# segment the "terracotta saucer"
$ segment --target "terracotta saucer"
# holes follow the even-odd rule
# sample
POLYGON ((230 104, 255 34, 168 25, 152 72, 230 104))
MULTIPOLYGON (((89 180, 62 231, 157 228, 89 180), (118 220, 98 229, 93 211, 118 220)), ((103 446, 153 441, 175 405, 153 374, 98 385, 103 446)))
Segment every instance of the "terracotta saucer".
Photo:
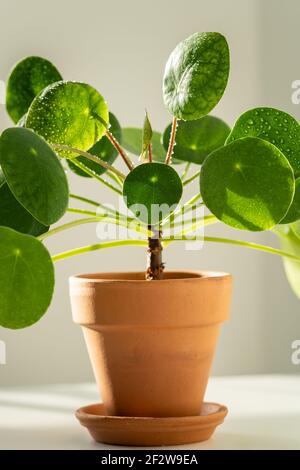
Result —
POLYGON ((104 405, 100 403, 86 406, 81 408, 76 411, 76 416, 80 423, 87 428, 93 438, 98 442, 110 444, 134 446, 152 446, 175 445, 185 444, 199 442, 207 440, 211 437, 216 427, 224 421, 228 411, 225 406, 214 403, 203 403, 201 413, 197 416, 152 418, 154 417, 136 417, 110 416, 106 415, 104 405))

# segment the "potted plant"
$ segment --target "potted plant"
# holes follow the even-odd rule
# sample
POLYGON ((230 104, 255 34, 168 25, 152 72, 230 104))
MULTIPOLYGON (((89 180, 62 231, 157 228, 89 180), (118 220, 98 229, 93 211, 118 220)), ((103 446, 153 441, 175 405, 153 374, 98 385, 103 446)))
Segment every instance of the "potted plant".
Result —
POLYGON ((146 247, 148 263, 143 273, 115 273, 102 273, 74 276, 69 280, 74 321, 82 326, 94 371, 109 415, 170 417, 199 415, 220 325, 228 316, 231 291, 231 278, 229 274, 210 272, 165 272, 162 251, 171 243, 186 240, 198 240, 238 245, 282 256, 289 280, 296 294, 300 295, 299 271, 300 263, 300 125, 293 117, 277 109, 262 107, 249 110, 242 114, 231 129, 224 121, 209 114, 222 97, 229 76, 229 49, 225 38, 220 33, 196 33, 177 45, 167 61, 163 81, 163 99, 173 118, 162 134, 153 131, 147 113, 142 129, 122 128, 101 94, 88 84, 63 80, 56 68, 48 60, 30 56, 17 64, 10 74, 7 85, 7 111, 16 125, 2 132, 0 140, 0 326, 14 329, 27 327, 39 320, 50 304, 54 286, 54 264, 65 258, 101 249, 131 245, 146 247), (44 242, 47 238, 79 225, 99 222, 124 227, 137 234, 135 238, 113 239, 50 256, 44 242), (109 206, 69 192, 64 163, 81 177, 90 177, 105 185, 124 199, 129 215, 109 206), (271 230, 281 239, 283 250, 240 240, 206 236, 199 232, 202 226, 222 222, 238 230, 258 231, 271 230), (201 185, 191 200, 181 203, 183 189, 197 179, 201 185), (72 221, 52 227, 67 211, 79 216, 72 221), (69 199, 86 203, 88 209, 69 208, 69 199), (113 165, 118 156, 123 160, 126 173, 113 165), (188 174, 191 164, 200 166, 192 176, 188 174), (205 215, 197 213, 204 206, 210 211, 205 215), (139 162, 131 159, 139 155, 139 162))

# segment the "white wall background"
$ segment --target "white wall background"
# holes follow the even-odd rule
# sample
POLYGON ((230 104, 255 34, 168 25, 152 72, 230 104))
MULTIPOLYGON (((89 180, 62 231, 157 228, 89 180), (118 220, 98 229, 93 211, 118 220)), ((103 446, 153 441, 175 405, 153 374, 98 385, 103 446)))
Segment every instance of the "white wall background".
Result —
MULTIPOLYGON (((226 35, 230 45, 232 66, 229 85, 225 96, 214 112, 231 124, 247 108, 267 104, 283 108, 300 118, 300 109, 290 104, 290 81, 300 78, 300 60, 298 56, 300 3, 295 0, 282 1, 278 0, 185 0, 117 1, 87 0, 83 2, 55 0, 49 2, 34 0, 21 1, 1 0, 0 54, 1 60, 0 79, 5 80, 13 64, 25 55, 41 55, 53 61, 66 79, 77 79, 94 85, 106 98, 112 111, 118 116, 124 126, 141 125, 145 106, 150 114, 154 128, 162 130, 170 119, 163 105, 161 93, 161 81, 165 61, 176 43, 196 31, 219 31, 226 35)), ((183 243, 169 248, 165 255, 168 269, 210 269, 230 271, 234 276, 234 294, 231 321, 224 326, 214 366, 214 374, 232 374, 278 372, 299 373, 300 369, 290 363, 291 341, 300 337, 300 303, 292 294, 283 273, 280 259, 239 248, 208 244, 199 252, 185 251, 183 243)), ((91 380, 92 376, 87 355, 79 327, 72 324, 68 297, 67 280, 69 275, 81 272, 125 270, 144 270, 145 254, 143 249, 131 247, 98 252, 59 263, 56 268, 56 292, 51 308, 37 325, 23 331, 11 331, 0 329, 0 340, 5 340, 7 347, 7 366, 0 366, 0 381, 1 385, 91 380)), ((97 241, 94 227, 84 227, 51 239, 48 244, 52 253, 97 241)), ((110 193, 97 183, 71 175, 71 191, 106 202, 112 201, 110 193)), ((270 234, 233 233, 229 228, 219 226, 206 232, 271 243, 276 242, 270 234)), ((4 129, 9 123, 3 106, 0 106, 0 129, 4 129)))

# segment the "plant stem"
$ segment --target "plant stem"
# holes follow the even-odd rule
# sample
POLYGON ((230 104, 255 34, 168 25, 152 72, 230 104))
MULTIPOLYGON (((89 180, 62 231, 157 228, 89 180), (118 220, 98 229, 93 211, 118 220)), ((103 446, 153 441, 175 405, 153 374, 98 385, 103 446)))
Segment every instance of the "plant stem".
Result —
POLYGON ((117 188, 107 181, 98 175, 92 170, 87 167, 77 160, 76 159, 72 159, 72 163, 83 171, 87 174, 103 184, 118 194, 121 195, 123 194, 121 190, 117 188))
POLYGON ((152 236, 148 237, 147 262, 147 268, 145 276, 146 280, 163 280, 164 264, 162 258, 162 250, 163 250, 161 242, 161 238, 162 234, 161 230, 155 230, 149 225, 148 229, 153 232, 152 236))
POLYGON ((96 201, 90 199, 74 194, 70 194, 69 197, 80 201, 83 202, 90 204, 97 207, 101 207, 102 205, 96 201))
POLYGON ((190 167, 191 163, 189 162, 187 162, 185 166, 184 170, 181 176, 181 179, 184 184, 184 182, 190 167))
MULTIPOLYGON (((125 215, 119 212, 112 209, 108 208, 105 206, 100 204, 101 209, 102 209, 107 212, 113 216, 118 220, 120 219, 128 221, 129 223, 133 223, 136 222, 136 219, 128 217, 125 215)), ((83 209, 76 208, 72 208, 68 207, 67 212, 77 213, 82 215, 95 216, 93 217, 100 216, 100 218, 102 214, 97 214, 97 212, 95 211, 90 211, 83 209)), ((147 228, 145 224, 141 224, 146 228, 147 228)))
POLYGON ((124 187, 123 186, 123 182, 116 174, 111 172, 112 171, 107 170, 106 173, 106 175, 110 177, 113 181, 117 183, 120 188, 124 187))
POLYGON ((52 256, 52 259, 54 262, 74 256, 106 248, 111 248, 121 246, 128 246, 132 245, 139 246, 147 246, 147 241, 135 239, 136 240, 119 240, 104 242, 98 244, 90 245, 74 249, 52 256))
POLYGON ((111 218, 109 214, 97 214, 97 212, 91 211, 75 208, 68 208, 67 211, 69 212, 76 213, 93 217, 98 217, 101 221, 104 215, 108 218, 104 221, 113 220, 106 223, 113 223, 116 225, 120 225, 126 227, 130 230, 137 231, 135 232, 141 233, 147 236, 151 236, 152 232, 148 230, 147 226, 143 224, 136 222, 136 219, 127 217, 124 215, 116 211, 111 211, 110 213, 113 218, 111 218))
POLYGON ((189 178, 187 179, 183 182, 183 186, 185 186, 192 182, 194 180, 198 177, 200 176, 200 170, 194 174, 189 178))
POLYGON ((188 233, 194 231, 200 226, 205 226, 213 224, 218 222, 218 220, 215 216, 211 215, 207 215, 200 219, 196 220, 196 221, 192 219, 187 221, 184 220, 176 222, 170 225, 170 229, 174 229, 174 228, 182 226, 183 224, 186 225, 190 223, 191 225, 186 228, 185 232, 186 233, 188 233), (189 232, 186 231, 187 230, 189 230, 189 232), (196 226, 197 223, 197 228, 196 226))
POLYGON ((110 131, 107 129, 105 134, 112 144, 116 149, 123 159, 123 160, 127 166, 130 171, 133 170, 134 166, 132 162, 128 156, 125 151, 121 146, 120 144, 110 131))
POLYGON ((198 193, 187 201, 183 206, 181 206, 172 213, 163 221, 162 226, 166 225, 166 224, 169 220, 173 221, 177 217, 180 215, 185 214, 195 209, 196 209, 197 205, 193 204, 200 199, 202 194, 198 193))
MULTIPOLYGON (((132 221, 124 220, 111 217, 107 214, 95 216, 92 217, 77 219, 75 220, 57 227, 37 237, 41 241, 51 236, 72 228, 78 226, 85 224, 101 222, 101 221, 105 223, 110 224, 122 226, 141 234, 148 236, 148 237, 152 235, 152 232, 148 230, 142 226, 138 224, 133 225, 132 221)), ((78 212, 78 210, 75 211, 78 212)))
MULTIPOLYGON (((70 197, 77 200, 90 204, 94 206, 99 207, 105 211, 112 214, 116 217, 120 217, 127 218, 127 216, 115 210, 100 203, 75 194, 70 194, 70 197)), ((90 215, 87 213, 90 211, 86 211, 81 209, 76 209, 71 208, 67 209, 69 212, 73 212, 82 213, 86 215, 90 215)), ((96 215, 96 212, 91 213, 89 214, 96 215)), ((135 220, 131 218, 130 220, 135 220)))
MULTIPOLYGON (((127 246, 131 245, 140 246, 146 246, 148 245, 147 241, 135 239, 136 240, 120 240, 105 242, 98 244, 90 245, 74 249, 52 256, 52 261, 58 261, 70 257, 81 254, 106 248, 121 246, 127 246)), ((284 257, 300 262, 300 258, 293 254, 271 247, 250 242, 247 242, 239 240, 233 240, 217 237, 202 237, 203 240, 209 242, 221 243, 237 245, 249 248, 256 250, 278 255, 284 257)), ((172 238, 166 239, 162 239, 162 243, 168 242, 172 242, 177 239, 172 238)), ((192 239, 188 237, 184 237, 182 241, 192 241, 192 239)), ((198 236, 196 240, 199 240, 198 236)))
POLYGON ((97 214, 97 212, 95 211, 91 211, 83 209, 69 207, 67 210, 67 212, 74 213, 82 215, 85 215, 95 217, 99 216, 100 217, 103 215, 101 214, 97 214))
POLYGON ((192 238, 184 236, 180 239, 173 237, 167 239, 163 239, 162 242, 166 242, 179 241, 190 241, 197 240, 197 241, 201 240, 209 242, 229 244, 241 246, 256 250, 265 252, 277 255, 298 261, 300 262, 300 257, 282 250, 267 246, 241 240, 235 240, 218 237, 203 236, 203 237, 199 236, 192 238))
MULTIPOLYGON (((180 226, 184 223, 185 225, 190 222, 191 224, 185 229, 180 232, 174 234, 169 241, 163 240, 163 246, 166 247, 172 242, 170 241, 180 240, 185 239, 185 236, 190 233, 197 231, 198 229, 218 222, 218 220, 215 216, 211 215, 207 215, 202 218, 195 221, 192 220, 188 221, 180 221, 176 223, 174 223, 168 228, 173 231, 176 227, 180 226)), ((200 237, 194 238, 198 240, 199 240, 200 237)))
POLYGON ((170 136, 168 149, 165 162, 167 164, 171 164, 172 162, 172 156, 175 143, 176 134, 177 128, 177 118, 175 117, 173 117, 170 136))
MULTIPOLYGON (((89 160, 94 162, 106 169, 109 170, 117 175, 122 179, 125 179, 125 175, 115 168, 99 157, 91 154, 89 152, 83 151, 74 147, 62 144, 51 144, 52 148, 58 150, 62 150, 74 153, 78 155, 80 155, 88 159, 89 160)), ((74 159, 75 158, 71 158, 65 157, 73 161, 74 159)))
POLYGON ((102 220, 101 219, 107 217, 104 214, 102 218, 100 216, 96 217, 84 218, 75 220, 57 227, 37 237, 40 241, 44 240, 49 237, 71 228, 84 224, 86 224, 98 222, 102 220))
POLYGON ((150 142, 148 149, 148 157, 149 163, 152 163, 153 162, 152 147, 152 143, 150 142))

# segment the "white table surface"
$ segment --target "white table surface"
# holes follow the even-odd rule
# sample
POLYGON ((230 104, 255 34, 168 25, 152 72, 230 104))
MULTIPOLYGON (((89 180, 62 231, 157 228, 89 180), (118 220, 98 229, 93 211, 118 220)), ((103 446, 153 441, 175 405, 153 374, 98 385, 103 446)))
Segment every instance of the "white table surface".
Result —
MULTIPOLYGON (((212 439, 203 443, 175 447, 171 449, 286 449, 300 449, 300 376, 271 376, 211 377, 206 396, 208 400, 228 405, 229 414, 222 425, 218 427, 212 439)), ((0 388, 0 449, 65 449, 99 450, 104 449, 126 449, 126 447, 97 444, 90 437, 86 429, 80 426, 73 414, 74 410, 78 407, 99 401, 95 384, 65 384, 26 388, 0 388)))

